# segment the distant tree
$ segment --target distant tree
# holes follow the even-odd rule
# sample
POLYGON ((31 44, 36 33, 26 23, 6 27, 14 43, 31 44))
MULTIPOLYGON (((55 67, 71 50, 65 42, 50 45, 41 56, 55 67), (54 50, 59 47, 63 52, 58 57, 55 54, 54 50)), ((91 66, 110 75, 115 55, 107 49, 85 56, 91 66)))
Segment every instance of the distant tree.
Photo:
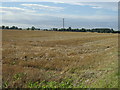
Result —
POLYGON ((18 29, 18 27, 15 27, 15 29, 18 29))
POLYGON ((60 31, 66 31, 66 29, 65 28, 61 28, 60 31))
POLYGON ((11 27, 9 28, 11 29, 15 29, 17 27, 13 26, 11 27))
POLYGON ((18 30, 22 30, 22 28, 18 28, 18 30))
POLYGON ((77 28, 76 31, 79 32, 81 31, 77 28))
POLYGON ((9 29, 9 26, 6 26, 5 29, 9 29))
POLYGON ((82 32, 86 32, 86 29, 84 28, 81 29, 82 32))
POLYGON ((50 31, 47 29, 42 29, 45 31, 50 31))
POLYGON ((90 32, 91 32, 91 29, 88 29, 85 31, 90 32))
POLYGON ((35 28, 35 30, 40 30, 40 28, 35 28))
POLYGON ((69 26, 68 31, 71 31, 73 29, 70 27, 69 26))
POLYGON ((2 26, 2 29, 5 29, 5 26, 2 26))
POLYGON ((30 30, 30 28, 27 28, 27 30, 30 30))
POLYGON ((56 28, 51 29, 54 31, 55 31, 59 30, 56 28))
POLYGON ((115 30, 111 29, 111 33, 115 32, 113 31, 115 30))
POLYGON ((32 25, 31 30, 35 30, 35 27, 33 26, 32 25))

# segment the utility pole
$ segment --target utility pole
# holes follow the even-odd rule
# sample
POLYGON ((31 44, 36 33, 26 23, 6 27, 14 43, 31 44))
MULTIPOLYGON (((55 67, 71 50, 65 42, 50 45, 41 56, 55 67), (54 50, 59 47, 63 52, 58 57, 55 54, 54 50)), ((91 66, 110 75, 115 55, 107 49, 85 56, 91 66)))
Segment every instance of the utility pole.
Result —
POLYGON ((63 30, 64 28, 64 17, 63 19, 63 30))

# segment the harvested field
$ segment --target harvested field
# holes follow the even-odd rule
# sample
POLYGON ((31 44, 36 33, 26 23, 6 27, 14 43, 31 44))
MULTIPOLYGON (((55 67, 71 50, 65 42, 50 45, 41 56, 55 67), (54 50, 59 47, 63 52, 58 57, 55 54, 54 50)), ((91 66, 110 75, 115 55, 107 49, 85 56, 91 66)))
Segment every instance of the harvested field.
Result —
POLYGON ((64 88, 74 87, 81 88, 117 88, 118 86, 118 72, 117 74, 118 68, 118 34, 105 33, 101 33, 79 32, 66 32, 44 31, 31 31, 23 30, 25 31, 13 30, 3 30, 3 53, 2 57, 3 59, 3 87, 6 88, 10 87, 11 88, 38 88, 42 87, 45 88, 50 87, 55 88, 59 87, 64 88))

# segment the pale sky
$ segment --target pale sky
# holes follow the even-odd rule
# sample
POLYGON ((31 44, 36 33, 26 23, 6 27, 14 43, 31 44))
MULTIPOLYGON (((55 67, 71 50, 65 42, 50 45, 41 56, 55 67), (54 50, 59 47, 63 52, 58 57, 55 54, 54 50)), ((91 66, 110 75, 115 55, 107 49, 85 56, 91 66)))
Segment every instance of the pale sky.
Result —
MULTIPOLYGON (((82 0, 39 0, 39 2, 34 2, 31 0, 31 2, 28 2, 25 0, 26 2, 6 2, 9 1, 7 0, 4 2, 2 2, 2 6, 0 8, 0 13, 2 16, 2 25, 6 25, 10 26, 14 25, 20 27, 25 28, 29 27, 34 26, 38 28, 62 28, 62 18, 65 18, 65 26, 66 28, 70 27, 75 28, 94 28, 103 27, 112 28, 117 30, 118 18, 118 2, 79 2, 82 0)), ((13 0, 9 0, 11 1, 13 0)))

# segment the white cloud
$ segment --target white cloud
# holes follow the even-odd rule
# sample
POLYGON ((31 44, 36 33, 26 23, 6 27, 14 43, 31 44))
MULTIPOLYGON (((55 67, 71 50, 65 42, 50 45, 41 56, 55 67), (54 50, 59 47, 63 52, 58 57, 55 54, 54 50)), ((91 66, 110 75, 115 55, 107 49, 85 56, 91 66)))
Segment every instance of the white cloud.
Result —
POLYGON ((91 7, 97 9, 101 9, 103 7, 97 7, 99 6, 95 7, 91 7))
POLYGON ((70 2, 67 4, 75 5, 86 6, 90 6, 91 8, 98 9, 106 9, 114 11, 118 11, 118 3, 116 2, 70 2))
POLYGON ((52 10, 63 10, 63 7, 60 7, 50 6, 38 4, 21 4, 21 5, 33 8, 34 9, 39 9, 52 10))
POLYGON ((94 3, 90 2, 88 3, 82 3, 84 4, 92 7, 93 8, 94 7, 96 9, 100 8, 98 9, 102 8, 100 9, 106 9, 114 11, 118 11, 118 3, 116 2, 98 2, 100 3, 96 2, 92 2, 94 3))
MULTIPOLYGON (((56 27, 62 25, 60 24, 63 17, 66 19, 64 20, 67 20, 71 22, 71 23, 74 22, 74 24, 85 22, 90 22, 88 23, 95 22, 116 22, 117 20, 117 16, 99 15, 90 15, 92 16, 84 15, 80 15, 68 14, 70 15, 66 14, 59 14, 61 13, 49 14, 50 13, 46 14, 37 13, 33 10, 27 9, 26 8, 12 7, 0 7, 0 12, 4 13, 3 15, 2 22, 3 20, 3 24, 8 24, 8 23, 12 25, 12 24, 17 25, 21 24, 29 26, 34 25, 42 27, 49 26, 49 27, 53 25, 56 27), (19 13, 16 13, 17 12, 19 13)), ((36 4, 30 4, 32 5, 28 4, 31 6, 31 5, 33 6, 36 4)))
MULTIPOLYGON (((54 22, 54 20, 61 20, 63 17, 67 20, 73 20, 73 21, 77 20, 81 22, 106 22, 104 21, 111 22, 115 22, 117 20, 117 16, 100 15, 90 15, 92 16, 84 15, 79 15, 69 14, 71 15, 66 14, 62 14, 54 13, 56 14, 51 14, 47 13, 49 14, 42 14, 33 12, 35 13, 31 13, 26 10, 24 10, 18 13, 13 12, 13 8, 10 12, 10 8, 9 10, 9 14, 7 11, 8 9, 6 11, 4 10, 5 13, 6 12, 3 16, 3 21, 9 23, 7 22, 12 23, 18 23, 33 24, 39 24, 39 22, 46 22, 45 24, 49 22, 48 26, 51 22, 54 22)), ((14 9, 16 10, 15 7, 14 9)), ((18 9, 21 10, 23 9, 18 9)))
POLYGON ((25 10, 23 8, 13 7, 0 7, 0 9, 4 9, 13 10, 25 10))
MULTIPOLYGON (((64 3, 74 5, 87 6, 91 6, 91 8, 98 9, 98 8, 101 9, 99 8, 103 9, 107 9, 115 11, 119 10, 118 9, 118 0, 102 0, 104 1, 100 0, 87 0, 89 1, 85 0, 84 1, 82 0, 41 0, 37 2, 47 2, 60 3, 64 3)), ((32 5, 40 8, 45 8, 56 9, 54 10, 59 9, 64 9, 61 7, 54 7, 42 5, 37 5, 39 4, 36 5, 34 4, 32 5)), ((32 0, 31 1, 32 3, 32 0)))
POLYGON ((20 12, 18 13, 24 12, 28 12, 28 13, 32 12, 36 12, 34 10, 24 9, 25 8, 13 7, 0 7, 0 12, 9 13, 9 14, 15 12, 13 13, 20 12))
MULTIPOLYGON (((30 27, 33 25, 37 27, 44 28, 60 27, 62 23, 62 18, 64 17, 66 21, 67 26, 77 27, 78 26, 86 26, 84 25, 92 26, 92 23, 94 23, 93 27, 94 26, 96 26, 95 23, 97 23, 97 26, 106 26, 114 25, 114 22, 117 22, 117 16, 107 15, 98 15, 100 14, 93 15, 87 16, 89 15, 82 15, 66 14, 57 14, 59 13, 49 14, 51 13, 46 14, 36 13, 36 11, 34 10, 22 7, 0 7, 0 12, 4 13, 2 20, 4 25, 13 25, 25 27, 25 26, 30 27), (111 22, 113 24, 108 23, 107 25, 105 22, 111 22), (105 23, 98 23, 100 22, 104 22, 105 23)), ((75 5, 80 5, 84 6, 87 5, 91 7, 91 8, 98 9, 103 8, 116 10, 112 2, 110 5, 106 3, 105 4, 103 3, 79 3, 81 2, 72 3, 73 1, 69 0, 72 1, 68 4, 75 5)), ((22 4, 23 6, 28 7, 34 8, 37 9, 56 10, 62 10, 64 9, 60 7, 46 6, 48 5, 34 4, 22 4)), ((62 3, 64 2, 59 2, 62 3)))
POLYGON ((118 2, 120 0, 3 0, 5 1, 1 0, 0 1, 3 2, 50 2, 61 3, 65 3, 78 2, 118 2))
MULTIPOLYGON (((82 5, 82 6, 86 5, 91 6, 91 9, 93 6, 94 9, 98 9, 98 7, 101 7, 101 9, 107 9, 117 11, 118 9, 118 8, 117 4, 119 0, 23 0, 25 1, 21 0, 3 0, 5 1, 2 0, 1 2, 45 2, 60 3, 64 3, 74 5, 82 5), (111 2, 111 4, 107 4, 110 2, 111 2), (115 3, 116 1, 116 5, 115 3)), ((40 8, 45 9, 43 8, 47 9, 50 8, 48 9, 53 10, 54 9, 55 10, 57 9, 60 10, 64 8, 60 7, 55 7, 43 5, 37 5, 39 4, 36 5, 35 4, 31 5, 32 6, 37 7, 35 8, 40 8)), ((29 7, 30 5, 29 3, 29 7)))

